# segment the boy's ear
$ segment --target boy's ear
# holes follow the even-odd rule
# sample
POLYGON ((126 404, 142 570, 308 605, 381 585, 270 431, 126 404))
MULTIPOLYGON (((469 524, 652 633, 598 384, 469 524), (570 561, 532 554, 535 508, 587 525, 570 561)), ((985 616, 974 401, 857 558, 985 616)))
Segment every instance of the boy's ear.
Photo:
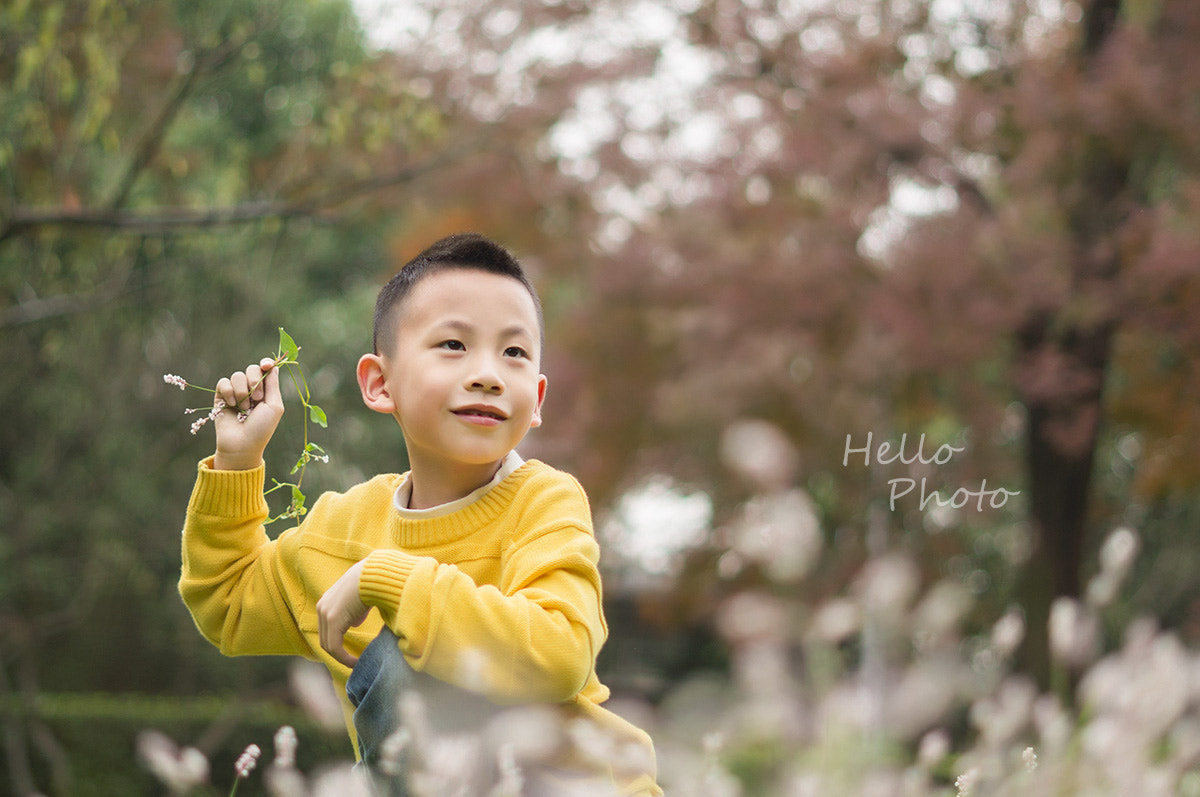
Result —
POLYGON ((381 356, 374 354, 365 354, 359 360, 356 372, 362 398, 366 406, 380 413, 391 414, 395 411, 396 405, 389 392, 386 383, 384 364, 381 356))
POLYGON ((545 397, 548 381, 546 376, 543 374, 539 376, 537 401, 531 421, 530 428, 536 428, 542 424, 541 411, 542 404, 545 397))

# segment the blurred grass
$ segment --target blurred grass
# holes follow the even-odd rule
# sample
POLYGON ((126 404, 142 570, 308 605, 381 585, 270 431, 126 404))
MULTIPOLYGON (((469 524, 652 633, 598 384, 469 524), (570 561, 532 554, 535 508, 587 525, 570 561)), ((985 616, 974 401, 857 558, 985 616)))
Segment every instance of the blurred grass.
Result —
POLYGON ((8 715, 37 717, 47 721, 68 721, 83 720, 108 722, 165 723, 194 722, 210 722, 237 716, 242 724, 277 727, 286 723, 296 727, 315 726, 305 713, 293 706, 277 700, 248 701, 236 694, 189 697, 102 693, 40 693, 31 700, 15 695, 0 696, 0 710, 8 715))
MULTIPOLYGON (((57 768, 43 748, 31 756, 37 783, 56 784, 50 793, 62 793, 82 797, 133 797, 165 794, 163 788, 140 763, 136 750, 138 734, 150 728, 163 732, 180 745, 197 746, 210 759, 212 788, 203 794, 224 794, 233 781, 233 763, 250 742, 260 745, 268 762, 273 755, 272 742, 275 731, 282 725, 293 725, 299 738, 301 766, 309 772, 332 763, 352 760, 352 751, 343 732, 326 732, 300 709, 281 700, 248 699, 235 693, 184 697, 122 693, 43 693, 30 700, 11 694, 0 696, 0 720, 46 730, 60 753, 57 768)), ((237 793, 248 796, 267 793, 257 774, 242 784, 237 793)), ((8 760, 0 757, 0 783, 11 784, 8 760)), ((39 735, 34 729, 28 736, 35 746, 39 735)))

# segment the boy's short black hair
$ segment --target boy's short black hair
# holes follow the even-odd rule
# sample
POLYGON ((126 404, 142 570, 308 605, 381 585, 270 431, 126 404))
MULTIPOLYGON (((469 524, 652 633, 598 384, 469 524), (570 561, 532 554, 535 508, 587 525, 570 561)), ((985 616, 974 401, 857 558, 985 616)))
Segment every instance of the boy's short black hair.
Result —
POLYGON ((533 300, 537 317, 539 341, 544 346, 544 324, 542 306, 537 293, 517 259, 505 248, 478 233, 461 233, 448 236, 434 243, 410 261, 385 284, 378 294, 374 312, 373 347, 376 354, 381 353, 381 345, 390 350, 394 336, 396 321, 403 302, 418 282, 432 274, 451 269, 472 269, 510 277, 523 284, 533 300))

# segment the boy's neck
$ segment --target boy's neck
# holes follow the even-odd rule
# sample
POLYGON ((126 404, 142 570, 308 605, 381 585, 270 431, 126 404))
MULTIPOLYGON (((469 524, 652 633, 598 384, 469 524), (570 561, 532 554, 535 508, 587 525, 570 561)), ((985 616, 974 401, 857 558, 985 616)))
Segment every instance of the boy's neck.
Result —
POLYGON ((490 482, 503 465, 504 460, 470 468, 456 467, 451 471, 429 466, 420 467, 417 463, 413 463, 409 475, 411 490, 408 508, 416 510, 428 509, 456 501, 465 497, 490 482))

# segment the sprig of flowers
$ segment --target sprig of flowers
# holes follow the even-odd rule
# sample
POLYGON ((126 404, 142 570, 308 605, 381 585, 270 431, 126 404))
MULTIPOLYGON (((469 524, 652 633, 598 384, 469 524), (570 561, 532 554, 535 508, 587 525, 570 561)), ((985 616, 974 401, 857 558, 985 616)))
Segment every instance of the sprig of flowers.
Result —
POLYGON ((261 748, 256 744, 249 744, 234 764, 235 772, 236 777, 230 792, 230 797, 234 797, 236 793, 241 781, 247 779, 257 766, 258 760, 261 755, 261 748))
MULTIPOLYGON (((267 524, 283 519, 300 517, 306 513, 306 497, 301 488, 306 466, 313 461, 328 463, 328 454, 317 444, 309 440, 309 422, 327 428, 327 416, 323 409, 312 402, 307 380, 298 359, 300 348, 286 331, 279 327, 279 345, 274 357, 273 367, 287 369, 305 411, 304 418, 304 447, 290 474, 296 476, 295 482, 283 482, 272 478, 273 486, 264 491, 264 495, 283 489, 291 489, 291 502, 285 511, 266 520, 267 524)), ((190 430, 194 436, 207 423, 216 419, 226 407, 225 401, 217 397, 211 408, 195 408, 185 409, 184 414, 206 413, 192 423, 190 430)), ((185 390, 190 387, 216 394, 214 389, 191 383, 181 376, 174 374, 164 374, 163 379, 166 384, 185 390)), ((239 422, 244 422, 254 408, 253 404, 247 409, 238 411, 237 417, 239 422)), ((261 380, 250 388, 255 389, 261 384, 261 380)))

